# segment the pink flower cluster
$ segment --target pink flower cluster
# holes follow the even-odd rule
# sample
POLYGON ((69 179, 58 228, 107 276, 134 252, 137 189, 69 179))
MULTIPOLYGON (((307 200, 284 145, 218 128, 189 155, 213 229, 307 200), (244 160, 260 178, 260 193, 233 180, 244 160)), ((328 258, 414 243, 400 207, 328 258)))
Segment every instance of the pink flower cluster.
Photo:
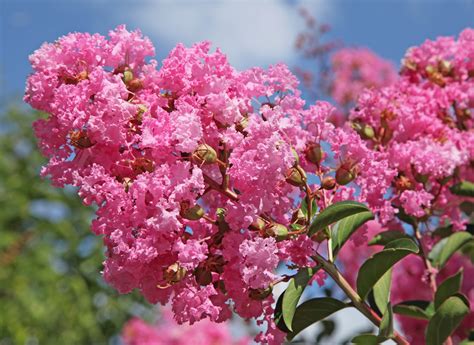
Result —
MULTIPOLYGON (((279 64, 266 69, 254 68, 240 72, 233 69, 219 50, 211 53, 209 42, 198 43, 189 49, 179 44, 159 66, 156 61, 147 59, 155 53, 151 42, 138 31, 130 32, 120 26, 107 37, 77 33, 62 37, 54 43, 46 43, 30 57, 34 72, 28 79, 25 100, 34 107, 49 113, 48 118, 36 121, 34 127, 42 151, 50 160, 41 175, 50 177, 56 186, 74 185, 86 205, 96 204, 98 208, 91 227, 95 234, 103 236, 107 249, 104 273, 105 280, 123 294, 138 288, 150 302, 166 304, 171 299, 176 321, 194 323, 204 318, 219 322, 231 317, 230 307, 246 318, 257 318, 268 323, 268 335, 258 337, 261 342, 279 343, 285 335, 274 326, 271 288, 279 278, 274 272, 281 260, 303 266, 312 265, 310 257, 315 248, 314 242, 301 231, 289 231, 289 223, 301 223, 298 202, 305 191, 317 190, 319 186, 309 186, 305 170, 316 171, 320 180, 339 169, 346 178, 337 178, 335 184, 359 183, 363 190, 361 198, 377 209, 393 175, 377 152, 372 152, 352 129, 337 132, 327 119, 335 109, 323 101, 306 109, 296 87, 298 82, 285 65, 279 64), (322 165, 328 154, 323 152, 322 142, 332 142, 339 163, 322 165)), ((321 207, 329 205, 334 186, 318 193, 328 194, 321 207)))
POLYGON ((377 89, 366 89, 359 98, 356 107, 351 113, 350 120, 373 149, 388 154, 389 167, 396 170, 397 175, 393 183, 393 192, 392 203, 398 208, 421 221, 433 216, 439 217, 441 225, 448 221, 458 229, 462 229, 464 224, 459 205, 466 199, 450 193, 450 187, 462 180, 474 180, 474 171, 471 163, 474 159, 472 144, 474 140, 473 124, 474 92, 474 68, 472 56, 474 55, 474 29, 466 29, 460 35, 458 41, 451 37, 443 37, 433 41, 427 41, 419 47, 411 48, 406 55, 400 78, 390 86, 377 89))
POLYGON ((250 343, 250 339, 244 338, 237 340, 232 339, 228 323, 215 324, 207 320, 198 321, 194 326, 180 325, 173 320, 173 316, 170 310, 166 309, 162 309, 161 316, 156 325, 151 325, 138 318, 134 318, 127 322, 122 331, 122 339, 125 345, 186 345, 190 343, 198 345, 206 345, 210 344, 217 345, 245 345, 250 343))
POLYGON ((394 67, 392 63, 379 57, 370 50, 366 48, 343 48, 334 53, 331 57, 331 69, 329 85, 329 93, 334 100, 343 107, 352 106, 364 89, 368 88, 378 89, 393 84, 397 79, 397 75, 394 67))
MULTIPOLYGON (((351 64, 352 71, 341 69, 341 79, 358 87, 392 85, 381 89, 370 88, 363 92, 351 114, 351 123, 338 129, 328 121, 336 111, 329 103, 319 102, 306 108, 295 77, 284 64, 238 71, 233 68, 219 49, 212 51, 208 41, 189 47, 178 44, 161 64, 152 59, 155 47, 138 31, 130 32, 120 25, 108 36, 75 33, 62 37, 54 43, 46 43, 30 57, 34 73, 28 78, 25 100, 35 108, 47 112, 49 117, 35 121, 34 128, 42 151, 50 160, 41 172, 57 186, 74 185, 85 204, 98 207, 91 227, 95 234, 102 236, 107 249, 103 272, 105 280, 123 294, 137 289, 152 303, 171 304, 176 322, 193 324, 205 319, 219 323, 230 318, 232 310, 245 318, 254 318, 267 329, 255 338, 261 343, 280 344, 286 335, 273 322, 273 286, 289 278, 277 276, 276 269, 281 262, 300 267, 314 265, 311 258, 317 243, 306 235, 311 219, 310 212, 303 213, 301 199, 315 199, 320 210, 337 201, 356 200, 367 203, 382 224, 397 224, 395 216, 401 209, 421 222, 434 215, 442 222, 450 220, 458 229, 464 224, 458 207, 465 199, 451 194, 449 187, 461 179, 472 179, 474 154, 474 140, 471 111, 474 101, 472 70, 473 30, 465 30, 458 41, 450 39, 427 43, 409 52, 402 76, 394 82, 391 67, 362 52, 351 64), (378 66, 379 80, 368 70, 378 66)), ((363 233, 351 241, 356 245, 364 241, 363 233)))

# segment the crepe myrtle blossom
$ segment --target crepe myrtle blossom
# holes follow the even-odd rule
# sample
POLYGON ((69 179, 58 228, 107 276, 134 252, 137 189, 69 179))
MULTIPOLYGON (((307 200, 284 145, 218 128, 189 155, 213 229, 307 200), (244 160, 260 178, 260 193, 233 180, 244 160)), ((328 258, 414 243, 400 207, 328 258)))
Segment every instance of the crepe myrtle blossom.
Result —
POLYGON ((346 107, 353 104, 364 89, 377 89, 393 84, 397 79, 397 74, 395 68, 391 62, 380 57, 367 48, 348 48, 338 49, 330 58, 330 79, 327 86, 330 95, 341 107, 346 107))
MULTIPOLYGON (((206 318, 220 323, 230 317, 230 306, 245 318, 256 318, 267 325, 267 333, 259 336, 259 341, 279 343, 285 335, 273 325, 272 286, 286 277, 276 276, 275 269, 281 261, 303 266, 311 266, 315 243, 305 234, 308 218, 298 214, 300 197, 314 193, 333 193, 328 190, 318 191, 318 186, 309 186, 305 169, 316 172, 320 178, 339 168, 337 164, 326 164, 321 142, 340 136, 338 150, 343 144, 345 134, 338 132, 327 120, 334 110, 328 103, 319 102, 306 109, 297 87, 298 82, 285 65, 277 64, 265 70, 258 67, 236 72, 219 49, 211 52, 208 41, 187 48, 179 43, 161 64, 149 57, 155 53, 151 42, 138 31, 130 32, 120 25, 106 37, 79 33, 69 34, 52 43, 46 43, 30 57, 34 72, 28 79, 25 100, 34 107, 48 113, 48 117, 35 122, 34 127, 42 151, 50 160, 42 171, 42 176, 49 176, 56 186, 75 185, 85 204, 98 206, 91 230, 102 237, 108 250, 103 273, 106 281, 123 294, 138 288, 151 303, 171 303, 177 322, 192 324, 206 318)), ((347 152, 344 158, 364 169, 377 154, 362 148, 359 152, 347 152)), ((342 182, 367 181, 367 174, 355 174, 342 182)), ((387 188, 383 178, 373 188, 382 196, 387 188)), ((345 146, 366 145, 354 134, 345 146)))
POLYGON ((233 339, 230 330, 230 325, 226 323, 215 324, 208 320, 201 320, 191 327, 187 325, 179 325, 173 319, 173 313, 168 309, 164 308, 160 310, 160 317, 155 325, 148 324, 143 320, 138 318, 134 318, 128 321, 124 326, 121 333, 121 337, 125 345, 188 345, 191 339, 193 344, 200 345, 206 345, 210 344, 217 345, 246 345, 250 343, 250 339, 245 337, 238 339, 233 339))
POLYGON ((474 133, 473 129, 474 87, 473 71, 474 29, 464 29, 457 40, 452 37, 441 37, 434 41, 428 40, 420 46, 409 49, 404 59, 400 77, 393 85, 384 88, 364 90, 350 116, 351 124, 374 151, 388 153, 389 168, 396 170, 396 177, 393 181, 393 194, 392 205, 422 222, 433 216, 437 217, 444 223, 449 221, 458 229, 464 229, 464 222, 459 206, 467 199, 451 194, 450 187, 462 180, 473 180, 473 157, 472 145, 474 133))
MULTIPOLYGON (((395 217, 403 207, 408 215, 421 220, 434 214, 458 227, 464 224, 458 208, 463 199, 450 193, 448 188, 460 178, 472 176, 473 149, 464 147, 463 142, 473 142, 470 119, 465 116, 472 105, 470 67, 464 59, 452 58, 454 76, 440 74, 445 84, 412 70, 393 86, 363 93, 351 115, 351 123, 337 129, 329 120, 336 109, 325 101, 306 106, 297 87, 299 82, 284 64, 277 64, 264 69, 256 67, 241 71, 234 70, 220 49, 212 50, 209 41, 187 47, 179 43, 160 64, 152 59, 155 47, 138 30, 130 32, 122 25, 105 36, 74 32, 44 45, 30 56, 33 71, 27 82, 25 101, 48 115, 33 124, 41 152, 50 160, 40 173, 59 187, 74 185, 84 204, 98 207, 91 231, 103 238, 106 251, 103 273, 105 280, 123 294, 138 289, 150 303, 170 304, 177 323, 199 324, 204 319, 215 322, 227 321, 235 310, 243 318, 255 320, 262 330, 255 338, 260 343, 281 344, 287 334, 273 320, 275 301, 272 291, 275 284, 291 280, 290 276, 276 274, 276 268, 282 263, 293 269, 313 266, 321 243, 331 244, 324 232, 309 233, 314 214, 339 201, 354 200, 365 203, 383 226, 397 221, 395 217), (452 118, 452 122, 443 121, 442 109, 452 118)), ((356 245, 364 242, 364 235, 351 239, 356 245)), ((313 278, 321 285, 326 275, 322 273, 313 278)), ((465 45, 473 35, 462 33, 465 45)))

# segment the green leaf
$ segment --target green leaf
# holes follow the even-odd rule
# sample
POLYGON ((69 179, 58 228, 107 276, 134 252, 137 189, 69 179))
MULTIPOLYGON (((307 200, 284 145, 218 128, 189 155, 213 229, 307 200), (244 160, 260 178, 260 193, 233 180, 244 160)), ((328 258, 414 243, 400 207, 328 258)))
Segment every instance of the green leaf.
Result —
POLYGON ((369 211, 365 211, 347 217, 339 221, 333 228, 331 236, 333 240, 332 243, 332 248, 334 255, 340 250, 345 243, 356 230, 365 223, 370 220, 374 219, 374 215, 369 211))
POLYGON ((397 314, 403 315, 419 319, 429 320, 432 314, 432 310, 430 310, 433 306, 429 301, 421 300, 412 300, 408 301, 405 301, 393 306, 393 312, 397 314))
POLYGON ((352 201, 342 201, 329 206, 325 209, 320 212, 316 217, 314 221, 309 228, 308 235, 311 236, 318 231, 346 217, 356 214, 364 212, 371 212, 365 205, 358 202, 352 201))
POLYGON ((444 280, 438 288, 435 295, 434 302, 435 309, 437 310, 442 303, 448 298, 454 295, 460 291, 463 275, 463 270, 461 269, 455 275, 451 276, 444 280))
POLYGON ((470 241, 474 237, 466 231, 460 231, 462 232, 457 232, 441 240, 436 244, 428 255, 428 258, 432 261, 433 265, 439 268, 442 268, 452 255, 458 250, 465 244, 470 241))
POLYGON ((290 342, 296 335, 307 327, 319 321, 344 308, 349 307, 345 303, 336 299, 327 297, 321 298, 314 298, 303 303, 297 308, 293 319, 292 328, 293 331, 287 335, 287 338, 290 342))
POLYGON ((390 303, 387 303, 379 328, 379 336, 386 337, 392 337, 394 329, 393 328, 393 312, 390 303))
POLYGON ((361 297, 364 299, 372 288, 393 265, 409 254, 418 252, 418 247, 412 240, 403 238, 392 241, 388 243, 384 250, 375 254, 363 263, 359 271, 357 278, 357 289, 361 297))
POLYGON ((451 192, 454 194, 463 196, 474 197, 474 183, 466 181, 461 181, 461 182, 454 185, 450 188, 451 192))
POLYGON ((390 299, 390 289, 391 285, 392 269, 389 269, 378 281, 374 286, 373 289, 375 303, 383 315, 386 310, 387 304, 390 299))
POLYGON ((375 334, 362 334, 355 337, 351 340, 351 343, 355 344, 368 345, 377 345, 382 343, 389 339, 386 338, 386 337, 374 335, 375 334))
POLYGON ((372 238, 368 243, 370 245, 385 245, 392 241, 396 239, 405 238, 410 238, 410 236, 403 232, 394 230, 390 230, 383 232, 379 233, 372 238))
POLYGON ((298 302, 304 290, 312 276, 316 273, 318 269, 314 268, 303 268, 290 280, 287 288, 284 293, 282 301, 282 308, 283 320, 287 328, 292 332, 292 325, 295 312, 298 302))
POLYGON ((426 343, 432 345, 442 345, 444 342, 459 325, 464 317, 468 314, 470 310, 468 305, 466 299, 456 295, 447 298, 440 306, 429 322, 426 331, 426 343))
POLYGON ((278 328, 282 331, 286 333, 290 332, 290 330, 289 330, 284 322, 283 317, 282 306, 284 294, 286 292, 283 292, 279 297, 276 304, 274 314, 274 321, 277 327, 278 328))

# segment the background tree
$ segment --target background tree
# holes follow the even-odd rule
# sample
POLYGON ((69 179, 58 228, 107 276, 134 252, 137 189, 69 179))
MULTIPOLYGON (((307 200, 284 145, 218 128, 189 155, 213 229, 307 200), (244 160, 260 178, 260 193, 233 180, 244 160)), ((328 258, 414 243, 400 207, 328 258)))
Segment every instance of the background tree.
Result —
POLYGON ((37 112, 26 111, 20 107, 11 107, 1 115, 0 158, 0 344, 100 344, 115 343, 123 325, 132 315, 151 318, 151 308, 141 303, 142 299, 136 293, 117 298, 117 292, 107 286, 97 272, 101 270, 103 257, 101 239, 91 234, 89 228, 93 213, 92 209, 84 207, 72 190, 52 188, 50 182, 39 177, 39 172, 44 160, 36 148, 31 129, 31 121, 41 115, 37 112))

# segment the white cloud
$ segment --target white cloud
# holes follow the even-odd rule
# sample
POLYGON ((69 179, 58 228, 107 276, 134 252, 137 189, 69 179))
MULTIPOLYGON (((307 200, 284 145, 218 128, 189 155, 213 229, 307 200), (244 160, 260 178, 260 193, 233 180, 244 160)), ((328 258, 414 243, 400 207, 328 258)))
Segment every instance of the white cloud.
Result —
POLYGON ((329 1, 305 1, 244 1, 216 0, 214 1, 158 1, 147 3, 137 2, 128 14, 146 34, 153 37, 159 50, 160 42, 169 45, 173 45, 179 41, 189 45, 197 41, 210 40, 214 46, 220 47, 228 56, 231 63, 238 68, 244 68, 254 65, 266 65, 279 62, 285 62, 290 63, 295 57, 294 43, 297 33, 303 28, 303 21, 299 16, 297 9, 299 5, 304 5, 310 8, 313 13, 317 13, 317 17, 326 21, 330 11, 329 1))

